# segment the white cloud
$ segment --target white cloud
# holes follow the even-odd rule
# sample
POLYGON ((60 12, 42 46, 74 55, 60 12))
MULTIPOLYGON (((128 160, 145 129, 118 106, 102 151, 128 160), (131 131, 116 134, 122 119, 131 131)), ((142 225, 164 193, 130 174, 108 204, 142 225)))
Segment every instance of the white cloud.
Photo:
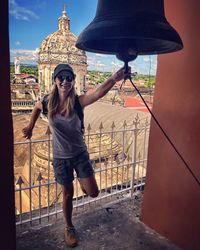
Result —
POLYGON ((98 67, 105 67, 106 65, 102 63, 97 64, 98 67))
MULTIPOLYGON (((105 55, 103 57, 99 57, 92 53, 87 53, 87 57, 88 69, 91 70, 100 70, 105 71, 116 72, 119 68, 123 67, 124 63, 123 62, 116 59, 115 56, 105 55), (102 66, 100 65, 103 64, 102 66)), ((132 72, 136 72, 139 74, 149 74, 149 70, 151 71, 150 73, 154 75, 156 74, 157 62, 157 57, 153 55, 154 56, 150 55, 151 56, 139 56, 136 60, 129 62, 129 66, 131 66, 132 70, 132 72)))
POLYGON ((103 54, 96 53, 95 56, 100 57, 107 57, 105 56, 107 55, 103 54))
POLYGON ((157 69, 157 63, 154 63, 152 66, 153 71, 156 71, 157 69))
POLYGON ((87 64, 90 65, 88 66, 95 65, 95 63, 89 60, 87 60, 87 64))
POLYGON ((119 62, 113 62, 112 60, 111 64, 117 67, 122 67, 123 65, 123 63, 119 62))
POLYGON ((35 51, 36 54, 40 53, 39 52, 39 48, 36 48, 35 51))
POLYGON ((33 18, 36 19, 40 18, 32 11, 26 8, 21 6, 14 0, 10 0, 9 3, 9 11, 10 15, 14 16, 17 19, 21 20, 28 21, 33 18))
POLYGON ((89 66, 92 65, 96 65, 96 63, 95 58, 91 56, 87 56, 87 62, 89 66))
POLYGON ((15 61, 13 60, 17 57, 19 57, 19 60, 23 63, 28 63, 35 64, 37 62, 38 58, 38 50, 37 48, 34 50, 30 50, 18 49, 10 50, 10 55, 11 61, 15 61))
POLYGON ((94 57, 90 56, 87 56, 87 59, 90 60, 94 60, 94 57))
POLYGON ((134 62, 130 62, 129 65, 131 68, 131 72, 137 72, 138 70, 137 65, 138 64, 134 62))
POLYGON ((150 57, 144 57, 143 60, 145 62, 151 62, 152 61, 150 57))
POLYGON ((20 46, 21 44, 21 42, 19 41, 15 41, 15 45, 20 46))

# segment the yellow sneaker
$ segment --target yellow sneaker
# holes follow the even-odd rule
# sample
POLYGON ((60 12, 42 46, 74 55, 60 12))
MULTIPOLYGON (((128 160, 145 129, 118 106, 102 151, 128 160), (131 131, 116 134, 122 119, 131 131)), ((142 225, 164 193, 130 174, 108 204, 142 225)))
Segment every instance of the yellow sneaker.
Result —
POLYGON ((64 231, 64 236, 66 245, 70 247, 74 247, 76 246, 78 241, 77 238, 76 232, 74 227, 66 227, 64 231))

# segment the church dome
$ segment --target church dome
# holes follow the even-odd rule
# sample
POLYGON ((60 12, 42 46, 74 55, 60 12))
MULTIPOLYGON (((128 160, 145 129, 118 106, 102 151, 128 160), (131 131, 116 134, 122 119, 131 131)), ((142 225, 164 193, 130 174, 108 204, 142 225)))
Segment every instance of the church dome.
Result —
POLYGON ((87 60, 86 53, 75 46, 77 39, 75 35, 70 31, 70 20, 66 13, 66 5, 64 5, 64 11, 63 9, 62 14, 58 19, 58 30, 50 34, 43 40, 39 49, 38 50, 38 70, 39 82, 41 91, 41 95, 48 93, 51 89, 52 85, 53 73, 55 68, 58 64, 65 63, 70 65, 73 69, 76 75, 76 79, 75 88, 77 93, 79 94, 83 93, 86 87, 87 60))
POLYGON ((77 38, 70 30, 70 20, 67 15, 66 12, 66 8, 64 5, 64 11, 63 9, 62 15, 58 20, 58 29, 57 31, 50 34, 44 39, 39 49, 39 63, 45 62, 49 62, 57 64, 58 63, 66 63, 66 62, 70 64, 86 64, 86 56, 85 52, 79 49, 75 46, 77 38))

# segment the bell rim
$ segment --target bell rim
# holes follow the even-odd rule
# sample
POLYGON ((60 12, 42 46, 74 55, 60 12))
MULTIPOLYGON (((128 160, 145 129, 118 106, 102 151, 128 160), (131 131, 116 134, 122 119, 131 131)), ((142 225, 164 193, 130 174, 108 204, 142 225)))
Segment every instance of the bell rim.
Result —
MULTIPOLYGON (((121 40, 126 39, 132 40, 137 39, 143 41, 150 41, 151 39, 157 42, 157 44, 162 43, 169 44, 169 48, 153 51, 148 52, 148 51, 143 52, 139 51, 136 53, 139 55, 145 55, 166 53, 173 52, 177 51, 183 48, 183 44, 181 39, 178 33, 168 22, 163 23, 156 22, 156 24, 152 23, 146 23, 141 22, 134 26, 134 23, 128 23, 125 29, 122 24, 118 20, 113 22, 109 22, 109 26, 107 21, 104 21, 102 26, 102 21, 98 23, 98 22, 93 21, 82 31, 77 40, 76 44, 77 48, 87 51, 92 52, 97 52, 97 49, 93 48, 89 48, 92 40, 94 44, 97 43, 104 38, 102 38, 103 32, 109 34, 104 40, 110 40, 109 32, 112 28, 112 39, 118 39, 119 33, 121 32, 116 32, 117 36, 113 33, 118 29, 123 31, 124 37, 120 37, 121 40), (138 35, 130 36, 129 35, 128 31, 134 29, 135 27, 135 33, 138 33, 138 35), (154 36, 150 37, 153 29, 154 33, 154 36)), ((98 53, 115 55, 117 53, 116 51, 100 50, 99 48, 98 53)))

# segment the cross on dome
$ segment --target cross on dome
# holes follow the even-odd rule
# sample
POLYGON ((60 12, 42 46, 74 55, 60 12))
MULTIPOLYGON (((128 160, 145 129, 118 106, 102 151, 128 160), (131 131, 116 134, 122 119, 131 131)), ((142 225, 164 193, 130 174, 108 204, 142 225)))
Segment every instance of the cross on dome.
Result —
POLYGON ((64 8, 62 12, 63 16, 66 16, 66 3, 64 3, 64 8))
POLYGON ((58 29, 65 32, 65 31, 70 30, 70 20, 67 15, 66 10, 66 3, 64 3, 64 7, 62 12, 62 16, 60 17, 59 17, 58 21, 59 19, 58 25, 58 29))

